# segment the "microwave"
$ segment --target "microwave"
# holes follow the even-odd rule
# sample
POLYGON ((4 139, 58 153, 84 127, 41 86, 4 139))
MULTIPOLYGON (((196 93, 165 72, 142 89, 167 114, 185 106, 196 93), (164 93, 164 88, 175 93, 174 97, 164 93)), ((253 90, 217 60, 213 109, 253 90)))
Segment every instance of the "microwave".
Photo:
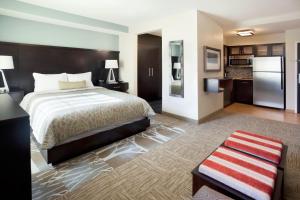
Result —
POLYGON ((241 55, 239 56, 229 56, 229 66, 231 66, 252 67, 253 63, 253 60, 254 56, 252 55, 241 55))

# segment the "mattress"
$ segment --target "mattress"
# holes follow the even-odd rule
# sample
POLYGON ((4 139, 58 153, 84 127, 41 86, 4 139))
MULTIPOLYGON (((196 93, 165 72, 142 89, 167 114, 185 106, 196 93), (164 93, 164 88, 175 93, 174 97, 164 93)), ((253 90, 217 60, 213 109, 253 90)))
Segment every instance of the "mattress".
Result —
POLYGON ((26 95, 20 105, 30 116, 30 123, 34 137, 41 147, 43 149, 49 149, 55 146, 86 136, 86 133, 96 130, 106 130, 132 122, 146 117, 150 118, 155 115, 154 111, 146 101, 136 96, 125 93, 110 90, 100 87, 70 90, 62 90, 46 92, 34 92, 26 95))

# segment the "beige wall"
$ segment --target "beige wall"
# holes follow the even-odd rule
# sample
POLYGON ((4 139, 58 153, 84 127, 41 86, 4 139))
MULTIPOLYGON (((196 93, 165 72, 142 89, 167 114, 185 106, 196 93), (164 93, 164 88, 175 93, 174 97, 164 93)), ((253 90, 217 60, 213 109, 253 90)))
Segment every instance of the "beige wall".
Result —
POLYGON ((136 94, 137 88, 137 63, 131 59, 137 60, 137 47, 136 38, 138 34, 148 33, 154 30, 162 30, 162 108, 163 111, 191 119, 198 120, 198 98, 197 61, 197 11, 190 11, 165 18, 134 25, 136 26, 129 27, 129 33, 125 38, 120 37, 120 44, 119 48, 121 53, 120 57, 122 62, 124 63, 124 68, 121 72, 121 77, 130 83, 130 91, 134 94, 136 94), (176 40, 184 40, 184 98, 170 96, 169 94, 171 66, 169 51, 169 42, 176 40), (134 40, 133 42, 127 42, 125 41, 128 37, 134 40), (127 51, 127 54, 122 52, 122 51, 127 51), (130 52, 127 50, 131 48, 130 52), (132 64, 128 66, 130 62, 132 64))
POLYGON ((285 41, 285 34, 283 33, 277 33, 275 34, 257 35, 256 35, 249 37, 231 36, 224 37, 224 44, 227 45, 231 46, 238 45, 249 45, 258 44, 277 43, 284 43, 285 41))
POLYGON ((300 29, 293 29, 295 30, 290 30, 286 31, 285 35, 286 49, 286 91, 287 109, 294 110, 296 113, 297 109, 297 43, 300 43, 300 29))
POLYGON ((119 37, 119 43, 121 67, 120 68, 120 75, 122 79, 130 82, 130 92, 136 95, 137 87, 137 34, 152 32, 154 30, 161 30, 162 34, 162 109, 163 111, 191 119, 198 120, 223 107, 223 98, 222 94, 205 94, 203 88, 203 77, 209 77, 222 76, 223 72, 215 73, 204 73, 203 64, 203 45, 222 49, 223 45, 223 33, 221 28, 213 21, 202 13, 195 10, 179 14, 165 18, 129 27, 129 33, 119 37), (169 48, 169 42, 176 40, 184 40, 184 98, 170 96, 170 84, 171 64, 169 48))
POLYGON ((223 77, 223 59, 221 59, 222 63, 221 65, 222 67, 220 72, 204 72, 204 65, 203 46, 207 46, 219 49, 223 52, 223 29, 212 20, 204 14, 198 11, 198 23, 197 21, 198 27, 198 74, 199 96, 198 101, 199 107, 198 105, 199 111, 198 109, 199 115, 199 120, 214 112, 223 108, 223 93, 217 93, 219 94, 211 93, 205 93, 203 87, 204 89, 204 78, 215 77, 223 77))
POLYGON ((162 98, 162 107, 163 111, 174 114, 193 119, 198 120, 198 95, 197 72, 198 71, 197 60, 197 11, 185 13, 182 15, 178 15, 171 18, 167 21, 162 29, 162 43, 163 73, 163 85, 162 89, 163 93, 162 98), (169 42, 177 40, 183 40, 184 46, 184 98, 170 96, 170 91, 171 61, 169 47, 169 42))

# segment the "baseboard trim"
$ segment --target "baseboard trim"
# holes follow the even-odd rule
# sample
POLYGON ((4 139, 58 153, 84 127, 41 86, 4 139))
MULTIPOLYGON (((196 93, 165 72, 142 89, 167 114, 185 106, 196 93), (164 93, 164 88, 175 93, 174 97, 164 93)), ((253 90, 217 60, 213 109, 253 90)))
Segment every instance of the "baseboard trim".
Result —
POLYGON ((198 120, 193 119, 181 116, 174 114, 168 112, 162 111, 162 115, 163 114, 170 117, 174 117, 174 118, 189 122, 196 124, 200 123, 199 122, 198 120))
POLYGON ((224 109, 222 108, 218 110, 198 120, 199 125, 200 124, 205 122, 209 120, 208 119, 212 117, 214 115, 222 111, 224 109))
POLYGON ((285 111, 289 113, 298 113, 294 111, 296 110, 290 109, 286 109, 285 111))
POLYGON ((222 108, 198 120, 193 119, 181 116, 174 114, 168 112, 162 111, 162 114, 172 117, 174 117, 174 118, 189 122, 196 124, 198 124, 202 123, 206 121, 211 117, 217 113, 223 110, 223 108, 222 108))

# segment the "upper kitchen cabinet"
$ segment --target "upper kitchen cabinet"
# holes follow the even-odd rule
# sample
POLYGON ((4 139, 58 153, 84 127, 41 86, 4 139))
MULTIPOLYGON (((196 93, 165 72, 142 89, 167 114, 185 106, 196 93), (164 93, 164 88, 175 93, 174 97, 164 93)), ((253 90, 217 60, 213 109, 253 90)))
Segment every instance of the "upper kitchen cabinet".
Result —
POLYGON ((283 43, 277 43, 275 44, 270 44, 256 45, 255 50, 255 56, 257 57, 274 56, 284 56, 285 54, 285 44, 283 43))
POLYGON ((245 55, 253 55, 254 53, 254 47, 252 46, 243 46, 241 47, 242 51, 242 54, 245 55))
POLYGON ((232 55, 250 55, 254 54, 254 47, 249 45, 245 46, 232 46, 228 47, 229 49, 229 54, 232 55))
POLYGON ((285 44, 283 43, 284 44, 280 43, 282 44, 275 44, 271 45, 271 52, 272 56, 284 56, 285 54, 285 44))
POLYGON ((265 44, 266 45, 256 45, 256 49, 255 54, 256 57, 263 56, 269 56, 269 45, 265 44))
POLYGON ((241 52, 240 47, 241 46, 232 46, 228 47, 229 51, 229 55, 240 55, 241 52))

